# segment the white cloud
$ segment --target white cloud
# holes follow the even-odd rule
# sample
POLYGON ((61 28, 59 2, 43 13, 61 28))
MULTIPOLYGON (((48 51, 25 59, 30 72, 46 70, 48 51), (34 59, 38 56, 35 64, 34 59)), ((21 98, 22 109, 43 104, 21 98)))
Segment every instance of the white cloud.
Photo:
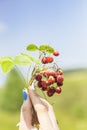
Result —
POLYGON ((8 28, 6 24, 2 22, 0 22, 0 33, 6 32, 8 28))

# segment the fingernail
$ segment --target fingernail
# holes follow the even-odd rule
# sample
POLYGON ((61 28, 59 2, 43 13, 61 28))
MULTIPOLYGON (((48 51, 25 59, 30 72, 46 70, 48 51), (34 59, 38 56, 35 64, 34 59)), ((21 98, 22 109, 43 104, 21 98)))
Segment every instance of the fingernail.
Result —
POLYGON ((23 89, 23 98, 26 102, 27 98, 27 89, 23 89))

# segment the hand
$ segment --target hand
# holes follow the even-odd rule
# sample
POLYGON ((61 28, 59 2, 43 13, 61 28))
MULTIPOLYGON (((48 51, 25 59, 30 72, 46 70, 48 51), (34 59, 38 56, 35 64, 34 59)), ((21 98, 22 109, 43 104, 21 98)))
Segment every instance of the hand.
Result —
POLYGON ((25 99, 21 108, 20 122, 19 129, 20 130, 37 130, 37 128, 33 126, 32 125, 32 121, 34 117, 32 115, 32 111, 33 107, 35 111, 37 115, 37 116, 40 126, 39 130, 59 130, 56 120, 56 119, 52 106, 44 99, 38 95, 36 94, 35 90, 31 89, 30 91, 29 89, 29 92, 26 91, 24 98, 25 99))

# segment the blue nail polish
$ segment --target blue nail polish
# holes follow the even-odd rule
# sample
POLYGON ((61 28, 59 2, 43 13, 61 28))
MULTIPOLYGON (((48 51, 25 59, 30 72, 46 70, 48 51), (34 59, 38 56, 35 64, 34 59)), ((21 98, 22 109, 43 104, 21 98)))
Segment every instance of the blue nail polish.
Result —
POLYGON ((25 88, 23 91, 23 96, 24 100, 27 100, 27 92, 25 88))

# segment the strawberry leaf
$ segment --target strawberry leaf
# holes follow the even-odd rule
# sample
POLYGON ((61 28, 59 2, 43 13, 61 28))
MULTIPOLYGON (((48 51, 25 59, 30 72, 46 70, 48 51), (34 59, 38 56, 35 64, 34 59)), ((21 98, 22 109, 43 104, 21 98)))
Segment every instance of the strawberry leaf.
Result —
POLYGON ((1 66, 4 73, 9 72, 14 66, 13 59, 11 57, 7 56, 6 56, 2 58, 1 58, 0 62, 1 60, 1 66))
POLYGON ((34 61, 34 59, 31 55, 23 53, 21 53, 21 55, 27 57, 32 61, 34 61))
POLYGON ((53 53, 54 50, 51 46, 47 45, 41 45, 39 48, 40 51, 43 51, 41 50, 48 52, 49 53, 53 53))
POLYGON ((36 62, 34 63, 40 64, 41 63, 40 60, 37 59, 28 54, 22 53, 21 54, 21 55, 26 56, 33 62, 36 62))
POLYGON ((34 51, 39 50, 37 46, 34 44, 29 44, 26 49, 29 51, 34 51))
POLYGON ((30 57, 26 55, 20 54, 21 55, 16 56, 14 60, 14 63, 20 65, 24 66, 25 64, 25 66, 28 65, 32 64, 32 61, 30 57))

